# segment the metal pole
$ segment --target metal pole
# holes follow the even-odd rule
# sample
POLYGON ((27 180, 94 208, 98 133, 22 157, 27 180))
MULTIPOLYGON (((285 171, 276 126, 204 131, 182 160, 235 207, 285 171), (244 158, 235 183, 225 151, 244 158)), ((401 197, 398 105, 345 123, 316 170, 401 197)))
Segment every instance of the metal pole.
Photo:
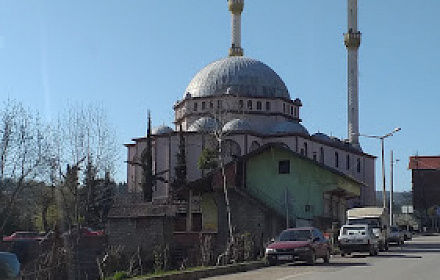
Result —
POLYGON ((285 190, 285 202, 286 218, 286 228, 289 228, 290 227, 289 222, 289 218, 288 201, 288 188, 286 185, 285 190))
POLYGON ((390 153, 390 203, 389 201, 390 207, 390 225, 392 225, 394 224, 393 215, 393 163, 394 165, 393 158, 393 150, 391 150, 390 153))
POLYGON ((386 208, 386 190, 385 173, 384 155, 384 137, 380 137, 381 143, 381 154, 382 168, 382 172, 383 190, 383 208, 386 208))

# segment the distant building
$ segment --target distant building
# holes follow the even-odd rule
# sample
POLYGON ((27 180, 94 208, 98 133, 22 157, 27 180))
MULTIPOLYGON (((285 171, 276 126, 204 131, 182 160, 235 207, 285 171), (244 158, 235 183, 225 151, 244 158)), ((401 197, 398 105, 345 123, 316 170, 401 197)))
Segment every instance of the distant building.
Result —
POLYGON ((412 181, 413 201, 414 209, 424 216, 430 215, 430 209, 433 209, 440 205, 440 156, 411 156, 409 159, 409 168, 412 172, 412 181))

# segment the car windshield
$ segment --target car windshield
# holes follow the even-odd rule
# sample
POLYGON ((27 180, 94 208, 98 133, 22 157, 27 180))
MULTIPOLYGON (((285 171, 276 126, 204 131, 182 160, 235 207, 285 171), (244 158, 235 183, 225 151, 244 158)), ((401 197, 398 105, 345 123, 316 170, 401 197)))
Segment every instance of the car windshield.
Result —
POLYGON ((378 219, 374 218, 364 218, 362 219, 350 219, 349 222, 350 225, 358 224, 369 225, 374 228, 380 228, 380 222, 378 219))
POLYGON ((357 234, 365 235, 366 233, 366 228, 364 227, 344 227, 342 231, 342 234, 345 235, 359 235, 357 234))
POLYGON ((393 226, 391 228, 391 232, 398 232, 398 228, 393 226))
POLYGON ((310 230, 286 230, 281 233, 278 239, 280 241, 306 241, 311 239, 311 234, 310 230))

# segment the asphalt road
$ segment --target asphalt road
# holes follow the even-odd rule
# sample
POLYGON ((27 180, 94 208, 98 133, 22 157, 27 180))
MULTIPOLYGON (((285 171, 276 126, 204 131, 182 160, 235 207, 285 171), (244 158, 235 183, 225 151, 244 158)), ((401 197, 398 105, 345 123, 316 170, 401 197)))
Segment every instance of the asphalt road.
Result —
POLYGON ((315 266, 309 266, 304 263, 286 264, 278 266, 259 269, 242 273, 206 278, 212 280, 287 280, 291 279, 312 280, 318 279, 333 280, 355 279, 364 280, 417 280, 429 280, 440 279, 440 236, 415 236, 412 241, 408 241, 402 246, 392 246, 388 252, 382 252, 377 256, 371 257, 366 254, 355 253, 351 256, 346 257, 334 256, 330 259, 330 264, 323 264, 320 259, 315 266))

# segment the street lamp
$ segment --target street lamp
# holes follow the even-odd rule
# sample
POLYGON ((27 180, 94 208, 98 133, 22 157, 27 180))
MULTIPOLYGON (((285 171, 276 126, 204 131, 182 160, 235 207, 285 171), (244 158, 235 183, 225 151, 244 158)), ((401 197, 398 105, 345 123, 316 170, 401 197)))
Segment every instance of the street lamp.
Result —
POLYGON ((386 196, 385 177, 385 172, 384 153, 384 139, 385 139, 391 136, 395 133, 401 130, 401 129, 402 128, 398 127, 393 130, 393 131, 381 136, 359 134, 359 136, 370 138, 380 139, 381 143, 381 155, 382 171, 383 191, 383 208, 386 208, 386 196))
POLYGON ((394 176, 393 167, 399 160, 400 159, 395 159, 394 161, 393 154, 393 150, 391 150, 390 155, 390 203, 390 225, 392 225, 394 224, 393 213, 393 194, 394 176))

